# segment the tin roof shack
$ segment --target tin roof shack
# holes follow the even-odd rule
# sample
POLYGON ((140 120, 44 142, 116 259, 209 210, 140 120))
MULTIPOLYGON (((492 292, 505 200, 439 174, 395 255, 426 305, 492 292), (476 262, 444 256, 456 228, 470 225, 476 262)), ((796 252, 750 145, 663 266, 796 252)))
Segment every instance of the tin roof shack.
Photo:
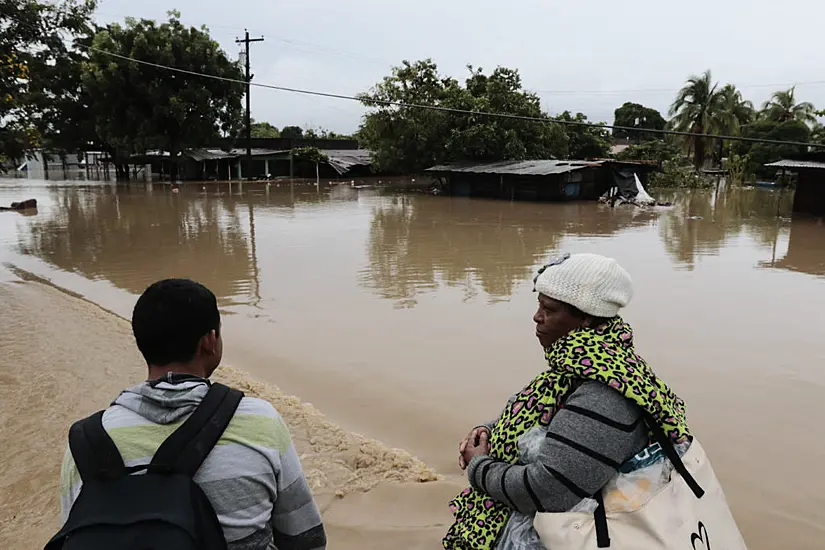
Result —
MULTIPOLYGON (((208 181, 212 180, 229 181, 249 178, 258 179, 280 176, 289 176, 291 172, 297 177, 315 178, 316 174, 315 164, 303 162, 298 158, 293 159, 292 167, 290 162, 291 150, 278 150, 255 148, 251 150, 252 155, 251 164, 246 162, 246 150, 238 148, 227 150, 216 148, 193 148, 181 152, 176 161, 179 168, 179 178, 184 181, 208 181)), ((372 164, 370 151, 353 149, 321 149, 320 153, 327 159, 319 165, 319 173, 322 178, 358 177, 371 174, 372 164)), ((143 155, 133 155, 133 162, 151 164, 153 173, 161 180, 170 173, 170 164, 172 160, 166 151, 150 151, 143 155)))
POLYGON ((825 216, 825 162, 810 160, 796 160, 784 159, 773 163, 765 164, 766 167, 780 169, 787 172, 793 172, 797 174, 797 183, 792 210, 794 214, 807 214, 819 217, 825 216))
POLYGON ((487 163, 460 163, 440 165, 429 168, 427 172, 439 178, 447 194, 455 196, 466 196, 518 200, 545 201, 581 200, 597 200, 617 184, 616 172, 636 172, 644 185, 648 175, 655 167, 651 165, 603 160, 549 160, 507 161, 487 163))
MULTIPOLYGON (((364 149, 319 149, 318 152, 326 159, 319 163, 317 173, 320 178, 327 179, 366 177, 373 175, 371 151, 364 149)), ((316 175, 316 167, 314 162, 302 158, 298 155, 293 157, 291 170, 295 177, 314 179, 316 175)), ((290 157, 294 151, 287 150, 281 152, 277 155, 275 163, 270 163, 272 176, 285 176, 290 174, 290 157)))

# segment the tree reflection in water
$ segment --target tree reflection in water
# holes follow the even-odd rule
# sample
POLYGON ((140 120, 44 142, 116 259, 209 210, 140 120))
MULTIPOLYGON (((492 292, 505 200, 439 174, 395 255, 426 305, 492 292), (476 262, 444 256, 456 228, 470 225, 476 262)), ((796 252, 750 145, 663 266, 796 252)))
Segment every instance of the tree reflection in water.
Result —
POLYGON ((149 185, 144 190, 135 187, 123 188, 112 186, 97 188, 93 193, 71 186, 53 188, 55 205, 47 218, 32 223, 28 232, 20 236, 19 248, 21 252, 34 255, 67 271, 79 273, 90 279, 106 279, 116 286, 133 293, 139 293, 154 280, 172 276, 193 277, 214 291, 224 306, 232 302, 232 297, 249 293, 253 258, 241 218, 249 212, 235 201, 203 195, 188 197, 153 190, 149 185))
POLYGON ((782 221, 781 216, 790 214, 792 202, 792 193, 771 191, 759 189, 731 188, 717 193, 706 191, 683 191, 664 195, 663 200, 673 201, 673 205, 660 220, 659 226, 660 236, 667 252, 681 268, 693 270, 698 257, 708 255, 718 255, 732 238, 745 234, 758 245, 772 248, 781 230, 788 223, 782 221))
POLYGON ((436 289, 441 284, 462 289, 466 301, 484 291, 492 301, 507 299, 513 292, 515 285, 530 278, 534 267, 557 249, 561 238, 566 235, 606 236, 628 227, 650 225, 659 215, 659 211, 630 208, 610 208, 593 203, 536 203, 457 199, 423 196, 399 196, 389 204, 375 207, 368 245, 369 266, 359 275, 361 284, 396 302, 397 307, 414 307, 420 294, 436 289))

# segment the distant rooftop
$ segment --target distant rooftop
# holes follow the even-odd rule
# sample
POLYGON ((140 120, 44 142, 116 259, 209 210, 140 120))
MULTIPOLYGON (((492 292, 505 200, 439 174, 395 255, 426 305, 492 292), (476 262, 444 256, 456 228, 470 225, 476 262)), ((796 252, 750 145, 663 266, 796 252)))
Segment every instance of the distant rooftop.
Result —
MULTIPOLYGON (((371 162, 371 151, 364 149, 320 149, 319 152, 327 157, 328 163, 340 174, 345 173, 355 166, 369 166, 371 162)), ((246 155, 246 148, 233 148, 227 151, 219 148, 192 148, 178 154, 198 162, 210 160, 240 159, 246 155)), ((277 157, 284 156, 288 157, 290 150, 282 150, 258 148, 251 148, 252 157, 277 157)), ((146 152, 145 157, 158 157, 169 158, 169 151, 162 151, 152 150, 146 152)))
POLYGON ((770 167, 792 169, 814 169, 825 170, 825 162, 784 159, 773 163, 766 164, 765 167, 770 167))
POLYGON ((598 167, 606 164, 611 165, 629 165, 650 170, 656 168, 652 163, 641 161, 619 161, 612 159, 574 160, 541 159, 537 160, 486 162, 464 162, 438 165, 425 170, 434 173, 466 173, 541 176, 567 173, 590 167, 598 167))
POLYGON ((371 151, 366 149, 342 150, 321 149, 320 152, 327 157, 328 164, 340 174, 344 174, 356 166, 368 166, 372 164, 371 151))
POLYGON ((546 159, 548 160, 506 161, 482 163, 474 162, 468 162, 438 165, 425 170, 429 172, 454 173, 502 174, 513 175, 543 175, 562 174, 590 167, 602 165, 602 161, 581 161, 546 159))

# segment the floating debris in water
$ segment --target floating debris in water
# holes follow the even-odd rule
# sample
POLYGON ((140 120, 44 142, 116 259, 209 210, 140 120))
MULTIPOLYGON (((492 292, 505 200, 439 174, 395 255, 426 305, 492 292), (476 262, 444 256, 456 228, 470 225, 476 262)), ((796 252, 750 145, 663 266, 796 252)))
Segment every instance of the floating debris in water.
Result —
POLYGON ((23 211, 37 208, 37 199, 28 199, 20 202, 12 202, 10 207, 0 207, 0 210, 5 211, 23 211))
POLYGON ((691 216, 687 219, 692 220, 703 220, 703 217, 701 216, 691 216))

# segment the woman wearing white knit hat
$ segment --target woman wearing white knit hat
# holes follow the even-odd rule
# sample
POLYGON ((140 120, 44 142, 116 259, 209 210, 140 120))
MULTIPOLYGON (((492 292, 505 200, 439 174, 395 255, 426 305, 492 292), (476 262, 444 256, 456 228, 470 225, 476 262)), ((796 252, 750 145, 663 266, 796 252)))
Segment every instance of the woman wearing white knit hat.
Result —
POLYGON ((663 462, 662 447, 651 447, 647 421, 660 426, 661 440, 684 455, 692 440, 686 420, 684 403, 665 383, 658 379, 634 349, 632 329, 618 314, 630 301, 633 293, 631 277, 614 259, 594 254, 567 254, 544 266, 534 280, 539 306, 533 318, 549 367, 510 399, 497 420, 475 428, 459 446, 459 466, 467 470, 470 486, 450 503, 456 521, 442 541, 445 549, 508 550, 544 549, 532 522, 537 513, 562 513, 595 501, 605 486, 621 472, 633 471, 649 465, 654 458, 663 462))

